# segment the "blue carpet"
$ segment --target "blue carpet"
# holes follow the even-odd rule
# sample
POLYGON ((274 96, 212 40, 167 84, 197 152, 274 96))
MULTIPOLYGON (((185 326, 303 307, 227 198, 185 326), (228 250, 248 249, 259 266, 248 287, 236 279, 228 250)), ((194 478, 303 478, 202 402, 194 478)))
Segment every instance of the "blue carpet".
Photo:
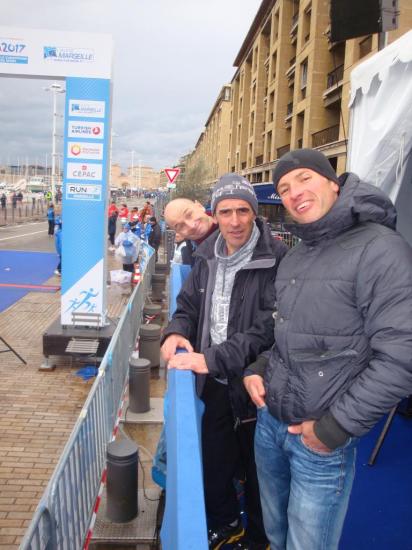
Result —
MULTIPOLYGON (((368 466, 368 460, 383 426, 386 417, 370 432, 361 439, 358 449, 356 474, 339 550, 412 550, 412 419, 408 419, 396 414, 374 466, 368 466)), ((233 545, 223 545, 222 550, 232 549, 233 545)))
POLYGON ((383 420, 366 436, 362 438, 358 450, 357 470, 349 507, 339 550, 412 550, 412 419, 406 419, 397 413, 374 466, 366 465, 383 425, 383 420))
MULTIPOLYGON (((36 284, 40 285, 46 282, 52 275, 58 263, 58 257, 56 253, 31 252, 19 251, 0 251, 0 283, 23 284, 36 284)), ((3 287, 0 290, 0 312, 5 310, 11 305, 20 299, 34 289, 7 288, 3 287)))

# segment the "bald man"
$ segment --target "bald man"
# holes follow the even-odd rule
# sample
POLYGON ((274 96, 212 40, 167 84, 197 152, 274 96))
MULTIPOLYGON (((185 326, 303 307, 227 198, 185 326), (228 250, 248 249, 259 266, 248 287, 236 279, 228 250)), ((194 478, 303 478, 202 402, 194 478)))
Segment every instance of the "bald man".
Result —
POLYGON ((206 213, 205 209, 199 202, 184 198, 178 198, 169 202, 166 207, 164 213, 165 220, 169 227, 180 234, 186 240, 192 240, 198 245, 210 235, 217 228, 217 224, 214 222, 213 218, 206 213))

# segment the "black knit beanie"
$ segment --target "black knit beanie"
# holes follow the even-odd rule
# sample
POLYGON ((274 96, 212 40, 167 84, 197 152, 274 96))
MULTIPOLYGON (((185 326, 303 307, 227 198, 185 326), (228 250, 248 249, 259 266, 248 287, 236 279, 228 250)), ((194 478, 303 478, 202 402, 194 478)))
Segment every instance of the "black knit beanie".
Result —
POLYGON ((258 212, 258 201, 253 187, 247 179, 235 173, 229 173, 222 176, 217 182, 212 192, 211 205, 211 210, 214 215, 218 203, 222 200, 227 199, 240 199, 248 202, 256 215, 258 212))
POLYGON ((338 176, 337 175, 326 156, 322 153, 316 150, 310 149, 298 149, 284 154, 279 160, 273 172, 273 183, 276 190, 280 179, 286 174, 293 170, 300 168, 308 168, 329 179, 339 184, 338 176))

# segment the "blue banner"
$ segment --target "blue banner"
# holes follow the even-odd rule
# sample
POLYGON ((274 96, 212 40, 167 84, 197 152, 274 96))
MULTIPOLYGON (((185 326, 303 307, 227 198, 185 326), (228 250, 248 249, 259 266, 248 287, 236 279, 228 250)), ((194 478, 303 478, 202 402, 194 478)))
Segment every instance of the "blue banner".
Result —
POLYGON ((63 221, 62 246, 62 297, 61 322, 65 325, 72 324, 72 311, 97 313, 101 315, 101 325, 105 325, 106 307, 106 240, 107 224, 106 213, 108 194, 111 95, 110 80, 93 78, 67 78, 66 83, 66 97, 64 143, 63 221))

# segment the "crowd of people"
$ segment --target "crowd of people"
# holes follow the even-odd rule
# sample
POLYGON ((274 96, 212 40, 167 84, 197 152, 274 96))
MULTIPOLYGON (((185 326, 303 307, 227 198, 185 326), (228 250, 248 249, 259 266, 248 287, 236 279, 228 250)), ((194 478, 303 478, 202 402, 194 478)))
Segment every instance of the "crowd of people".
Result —
MULTIPOLYGON (((137 206, 129 210, 125 202, 118 207, 114 199, 108 207, 108 228, 109 250, 116 253, 121 260, 123 270, 133 272, 139 255, 141 241, 145 240, 155 251, 157 261, 161 240, 161 231, 160 226, 154 214, 153 206, 148 200, 140 212, 137 206), (121 225, 118 231, 118 221, 121 225)), ((56 275, 61 276, 62 240, 62 223, 60 207, 55 207, 52 202, 48 202, 46 216, 48 224, 48 235, 55 238, 55 246, 59 261, 55 271, 56 275)))
POLYGON ((161 241, 161 231, 159 223, 154 215, 154 211, 150 201, 146 201, 145 205, 139 211, 138 207, 132 207, 130 211, 126 203, 122 203, 118 208, 116 201, 112 201, 108 209, 108 233, 110 244, 110 250, 115 251, 122 260, 123 266, 123 270, 133 272, 135 263, 138 257, 141 239, 145 241, 155 250, 156 262, 158 258, 158 251, 161 241), (122 230, 115 238, 118 220, 120 222, 122 230))
POLYGON ((289 231, 301 241, 289 251, 271 236, 266 224, 257 216, 257 200, 252 185, 238 174, 228 174, 219 179, 212 193, 210 217, 199 203, 177 198, 165 207, 165 221, 179 236, 174 256, 183 258, 183 250, 190 245, 192 269, 178 296, 176 311, 163 334, 161 352, 169 368, 192 370, 196 375, 196 389, 206 408, 202 420, 202 456, 209 548, 216 550, 229 543, 239 550, 337 550, 354 480, 356 451, 360 439, 395 405, 412 393, 412 250, 396 229, 396 214, 393 204, 381 190, 362 181, 352 172, 337 176, 327 158, 316 150, 300 149, 280 157, 273 174, 273 185, 290 217, 289 231), (245 491, 246 532, 233 480, 242 479, 245 491), (177 348, 184 348, 187 353, 177 353, 177 348))

